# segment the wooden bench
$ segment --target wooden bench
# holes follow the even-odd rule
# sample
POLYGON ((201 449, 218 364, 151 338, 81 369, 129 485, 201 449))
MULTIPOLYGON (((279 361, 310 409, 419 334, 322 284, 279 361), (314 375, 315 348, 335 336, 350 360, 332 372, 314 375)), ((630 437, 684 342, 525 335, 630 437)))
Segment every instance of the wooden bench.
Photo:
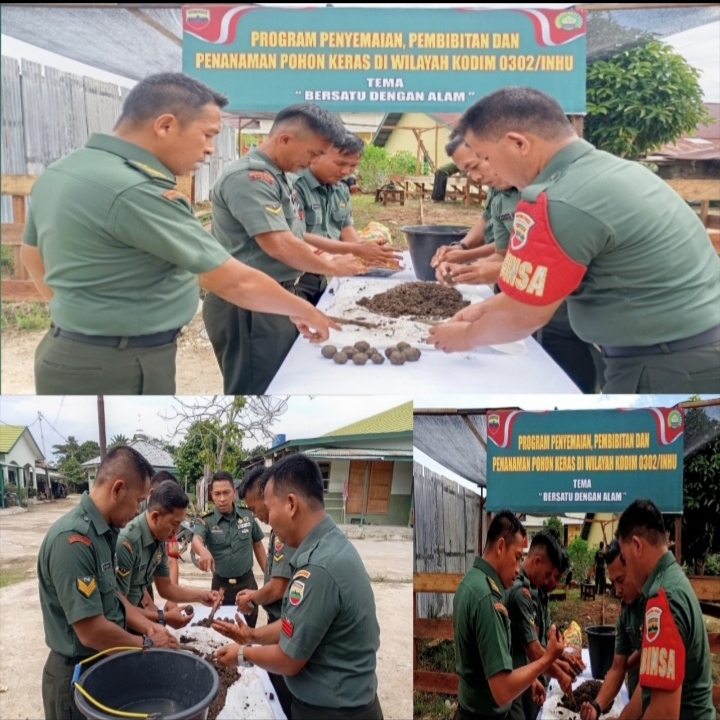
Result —
MULTIPOLYGON (((0 287, 0 296, 2 301, 21 302, 25 301, 44 302, 36 288, 20 258, 20 254, 26 217, 26 199, 30 194, 37 176, 33 175, 2 175, 0 191, 1 196, 12 196, 12 203, 13 223, 3 223, 0 227, 1 245, 13 247, 13 276, 9 279, 2 279, 0 287)), ((193 176, 188 176, 178 177, 177 189, 189 198, 193 198, 193 176)))
POLYGON ((596 587, 594 583, 582 583, 580 587, 581 591, 581 599, 594 601, 596 596, 596 587))

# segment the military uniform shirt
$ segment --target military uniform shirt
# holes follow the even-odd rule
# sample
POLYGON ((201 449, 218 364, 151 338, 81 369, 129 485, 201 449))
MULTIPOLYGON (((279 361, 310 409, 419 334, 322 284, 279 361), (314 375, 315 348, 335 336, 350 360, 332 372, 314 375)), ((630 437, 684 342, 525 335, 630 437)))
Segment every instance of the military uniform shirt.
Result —
POLYGON ((53 523, 42 542, 38 557, 38 581, 46 644, 53 650, 68 657, 93 655, 95 651, 82 645, 71 624, 100 614, 125 629, 124 608, 117 596, 114 567, 114 557, 117 534, 106 522, 86 491, 76 507, 53 523))
POLYGON ((33 186, 23 240, 26 245, 37 247, 45 265, 45 283, 55 292, 49 306, 53 323, 65 330, 89 335, 138 336, 180 328, 191 320, 198 308, 199 288, 196 275, 215 269, 229 259, 229 255, 199 223, 187 198, 173 189, 177 179, 157 158, 138 146, 110 135, 92 134, 85 146, 50 165, 33 186))
MULTIPOLYGON (((640 651, 642 644, 642 626, 643 618, 641 602, 639 598, 629 605, 623 602, 621 606, 621 611, 616 624, 615 654, 622 655, 629 657, 636 651, 640 651)), ((639 671, 639 664, 628 671, 627 681, 629 698, 633 695, 638 683, 639 671)))
POLYGON ((213 211, 212 233, 233 256, 245 264, 267 274, 279 282, 292 281, 300 277, 302 271, 290 267, 266 254, 255 240, 255 236, 266 233, 289 231, 299 239, 304 239, 304 223, 300 217, 299 202, 290 180, 263 152, 256 148, 228 166, 217 180, 211 192, 213 211))
MULTIPOLYGON (((296 549, 285 545, 277 536, 273 530, 271 530, 268 546, 266 563, 264 571, 264 583, 267 584, 271 579, 276 577, 288 579, 292 578, 292 570, 290 566, 290 562, 294 554, 296 549)), ((282 606, 282 598, 272 603, 264 605, 265 611, 276 619, 280 617, 282 606)))
POLYGON ((252 570, 253 564, 253 545, 264 538, 264 533, 254 519, 250 510, 235 504, 232 513, 225 515, 214 509, 197 520, 194 526, 194 535, 200 536, 215 560, 215 574, 227 578, 238 578, 252 570))
POLYGON ((301 542, 290 562, 293 574, 282 604, 280 648, 293 659, 308 659, 298 675, 285 677, 288 688, 301 702, 328 708, 360 707, 373 702, 377 691, 376 656, 380 642, 374 597, 369 578, 358 552, 330 517, 326 516, 301 542))
POLYGON ((506 604, 510 620, 511 628, 513 668, 519 668, 529 663, 525 650, 526 645, 540 640, 540 613, 538 605, 533 596, 533 590, 529 579, 522 565, 513 585, 506 593, 506 604))
POLYGON ((567 294, 568 315, 574 332, 586 342, 610 346, 647 346, 694 336, 720 324, 720 261, 698 216, 667 183, 639 164, 597 150, 584 140, 576 140, 557 152, 531 184, 522 190, 521 200, 533 203, 532 215, 517 209, 513 233, 500 280, 501 289, 517 300, 537 305, 548 304, 567 294), (541 216, 543 196, 546 200, 549 225, 558 246, 553 245, 547 236, 541 216))
POLYGON ((503 251, 507 250, 508 245, 513 226, 515 210, 520 196, 518 189, 510 188, 506 190, 499 190, 495 193, 490 210, 492 221, 493 242, 495 243, 496 251, 503 251))
POLYGON ((483 239, 485 245, 494 242, 494 236, 492 212, 492 203, 498 191, 494 187, 490 186, 485 199, 485 205, 482 216, 484 218, 485 222, 483 233, 483 239))
POLYGON ((119 534, 116 552, 116 570, 118 591, 125 596, 132 605, 138 606, 142 599, 144 589, 152 585, 154 576, 169 577, 170 574, 165 542, 154 539, 148 525, 146 513, 142 513, 131 521, 119 534))
POLYGON ((349 189, 345 183, 341 182, 330 185, 322 185, 308 168, 294 178, 293 184, 298 194, 301 211, 301 216, 305 224, 306 232, 339 241, 342 230, 353 225, 349 189))
POLYGON ((480 557, 476 557, 472 568, 466 573, 455 594, 453 606, 453 615, 456 668, 459 678, 458 701, 463 708, 475 714, 504 716, 511 704, 501 707, 496 704, 489 687, 488 679, 500 672, 513 670, 511 651, 511 626, 505 602, 505 594, 499 577, 493 567, 480 557))
POLYGON ((687 578, 669 550, 658 562, 643 587, 644 619, 639 682, 642 688, 643 714, 650 701, 651 689, 673 690, 682 685, 680 720, 715 720, 716 716, 712 701, 711 659, 708 638, 699 603, 687 578))

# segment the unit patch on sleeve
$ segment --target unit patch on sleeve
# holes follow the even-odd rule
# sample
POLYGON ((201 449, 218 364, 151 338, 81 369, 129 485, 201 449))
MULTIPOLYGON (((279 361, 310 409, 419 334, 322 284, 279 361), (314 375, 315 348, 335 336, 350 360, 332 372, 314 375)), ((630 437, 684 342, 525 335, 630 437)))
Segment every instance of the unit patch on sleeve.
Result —
POLYGON ((93 594, 97 586, 95 577, 77 577, 77 588, 81 594, 88 598, 93 594))
POLYGON ((288 598, 291 605, 296 606, 300 604, 303 598, 304 594, 305 584, 301 581, 297 580, 293 582, 290 588, 288 598))
POLYGON ((254 182, 261 181, 271 185, 275 184, 275 179, 272 174, 266 171, 248 171, 248 178, 254 182))
POLYGON ((281 626, 282 632, 288 637, 292 637, 294 628, 294 623, 287 618, 288 617, 282 616, 281 626))
POLYGON ((649 599, 646 606, 640 664, 640 685, 645 688, 673 691, 681 686, 685 678, 686 647, 671 612, 665 590, 660 588, 657 596, 649 599))
POLYGON ((299 570, 294 574, 293 579, 300 578, 309 578, 311 575, 310 571, 309 571, 302 569, 300 570, 299 570))
POLYGON ((79 542, 87 546, 91 546, 91 540, 86 536, 79 534, 75 534, 68 537, 68 543, 71 544, 79 542))

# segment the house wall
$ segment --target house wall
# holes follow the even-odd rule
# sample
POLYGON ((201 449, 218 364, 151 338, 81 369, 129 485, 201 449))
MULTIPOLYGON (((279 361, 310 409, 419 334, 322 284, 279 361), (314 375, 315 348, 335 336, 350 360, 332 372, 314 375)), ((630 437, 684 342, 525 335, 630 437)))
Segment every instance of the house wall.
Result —
MULTIPOLYGON (((21 436, 11 450, 11 452, 2 456, 4 462, 11 464, 17 464, 20 468, 13 468, 18 478, 18 486, 25 487, 32 487, 37 489, 37 485, 34 477, 35 471, 35 461, 43 459, 42 456, 38 456, 31 443, 27 439, 27 431, 21 435, 21 436), (24 465, 30 465, 30 469, 24 469, 24 465)), ((4 475, 5 482, 9 481, 8 469, 4 468, 4 475)))
POLYGON ((607 545, 612 539, 617 528, 618 519, 614 519, 612 514, 608 513, 599 513, 594 516, 588 537, 588 546, 597 546, 602 541, 607 545), (603 524, 605 524, 604 535, 603 534, 603 524))
MULTIPOLYGON (((387 514, 375 515, 347 514, 346 523, 351 524, 353 520, 359 521, 361 517, 366 524, 395 526, 407 526, 411 504, 412 476, 412 462, 400 462, 394 461, 393 476, 387 514)), ((340 522, 342 518, 342 494, 344 482, 349 475, 350 461, 346 460, 332 461, 330 468, 329 489, 326 495, 326 509, 336 522, 340 522)))
MULTIPOLYGON (((436 150, 436 134, 434 130, 429 130, 421 135, 424 144, 437 168, 453 161, 445 154, 444 147, 450 138, 450 130, 442 125, 437 132, 437 154, 436 150)), ((394 129, 390 135, 385 145, 388 154, 392 155, 399 151, 407 151, 416 157, 418 144, 415 134, 410 130, 402 130, 394 129)), ((405 113, 398 123, 397 127, 422 128, 435 128, 438 123, 428 115, 420 113, 405 113)))

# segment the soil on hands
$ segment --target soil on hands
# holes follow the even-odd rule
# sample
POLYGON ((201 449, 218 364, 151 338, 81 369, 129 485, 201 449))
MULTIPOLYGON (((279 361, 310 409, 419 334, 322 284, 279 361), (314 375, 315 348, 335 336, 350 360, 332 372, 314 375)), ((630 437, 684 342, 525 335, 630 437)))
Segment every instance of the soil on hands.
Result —
POLYGON ((598 680, 589 680, 582 683, 573 693, 575 703, 574 705, 568 695, 564 695, 559 703, 559 706, 578 714, 584 702, 591 702, 595 700, 603 683, 598 680))
POLYGON ((413 318, 429 318, 438 319, 451 317, 464 308, 470 305, 470 301, 464 299, 458 290, 435 283, 422 282, 418 281, 405 283, 371 297, 362 297, 357 304, 375 313, 394 318, 402 316, 409 316, 413 318))

